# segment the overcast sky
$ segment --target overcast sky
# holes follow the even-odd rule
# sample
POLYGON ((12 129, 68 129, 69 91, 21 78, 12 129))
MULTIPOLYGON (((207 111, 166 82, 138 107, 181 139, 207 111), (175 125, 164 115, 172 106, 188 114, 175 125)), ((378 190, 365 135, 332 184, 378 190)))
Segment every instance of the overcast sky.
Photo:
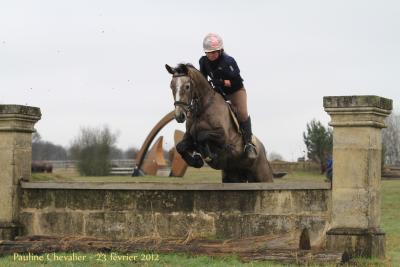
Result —
MULTIPOLYGON (((179 1, 175 0, 161 1, 6 1, 0 1, 0 104, 17 104, 41 107, 42 118, 35 127, 44 140, 68 147, 81 127, 101 127, 107 124, 118 136, 117 146, 123 149, 133 146, 139 148, 154 125, 174 107, 169 85, 171 78, 163 66, 167 63, 174 66, 181 62, 188 62, 198 66, 198 59, 202 54, 202 39, 208 32, 217 32, 224 40, 226 52, 234 57, 238 63, 248 94, 248 104, 253 123, 253 131, 264 143, 268 151, 279 153, 287 160, 294 160, 303 155, 305 148, 302 138, 307 123, 314 118, 327 125, 330 117, 323 111, 322 98, 328 95, 377 95, 394 99, 394 112, 399 112, 397 103, 400 96, 400 2, 359 0, 311 1, 239 1, 225 0, 179 1)), ((165 149, 173 145, 173 129, 185 129, 174 120, 160 133, 165 139, 165 149)))

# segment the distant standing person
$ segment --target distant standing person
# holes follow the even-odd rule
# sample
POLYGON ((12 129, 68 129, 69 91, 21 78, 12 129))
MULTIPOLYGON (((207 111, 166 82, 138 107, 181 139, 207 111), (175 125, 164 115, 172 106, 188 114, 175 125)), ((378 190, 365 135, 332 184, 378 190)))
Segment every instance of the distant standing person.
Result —
POLYGON ((236 110, 241 130, 242 130, 244 143, 244 150, 248 158, 256 158, 257 154, 255 146, 252 142, 252 133, 251 120, 248 114, 247 103, 247 94, 243 84, 243 80, 240 74, 240 70, 234 58, 224 52, 223 41, 221 37, 214 33, 208 33, 203 40, 203 49, 206 55, 201 57, 199 61, 200 69, 202 73, 210 82, 216 91, 220 93, 225 99, 230 101, 233 106, 236 110))
POLYGON ((333 173, 333 161, 332 159, 328 159, 327 163, 326 176, 327 179, 326 180, 327 182, 331 182, 332 181, 333 173))

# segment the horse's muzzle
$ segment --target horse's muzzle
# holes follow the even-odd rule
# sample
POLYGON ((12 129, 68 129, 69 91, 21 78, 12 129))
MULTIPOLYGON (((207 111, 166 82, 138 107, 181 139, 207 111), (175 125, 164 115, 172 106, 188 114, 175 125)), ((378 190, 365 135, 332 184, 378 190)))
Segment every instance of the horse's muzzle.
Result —
POLYGON ((185 122, 186 118, 186 113, 180 108, 176 108, 175 111, 175 118, 178 123, 182 123, 185 122))

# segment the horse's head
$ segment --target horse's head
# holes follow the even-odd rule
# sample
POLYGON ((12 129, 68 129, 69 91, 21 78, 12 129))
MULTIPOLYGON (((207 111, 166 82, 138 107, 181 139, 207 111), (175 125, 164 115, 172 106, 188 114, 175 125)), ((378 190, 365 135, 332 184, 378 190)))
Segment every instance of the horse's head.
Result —
POLYGON ((189 70, 187 65, 181 64, 174 68, 173 68, 166 64, 165 66, 168 72, 172 75, 172 79, 170 85, 173 95, 174 99, 175 113, 175 118, 178 123, 182 123, 186 120, 187 116, 187 112, 188 112, 191 106, 193 98, 193 83, 189 75, 189 70))

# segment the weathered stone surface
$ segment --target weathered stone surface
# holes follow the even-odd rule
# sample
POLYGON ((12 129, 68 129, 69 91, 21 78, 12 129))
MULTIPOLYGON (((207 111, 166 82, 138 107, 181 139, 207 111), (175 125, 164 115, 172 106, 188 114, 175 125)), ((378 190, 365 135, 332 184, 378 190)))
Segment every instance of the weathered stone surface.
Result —
POLYGON ((97 237, 106 236, 114 240, 121 240, 128 239, 126 231, 126 214, 123 212, 114 212, 110 211, 108 212, 96 212, 88 213, 84 220, 85 224, 84 228, 85 230, 85 234, 91 236, 99 236, 97 237))
POLYGON ((104 204, 104 210, 117 211, 131 210, 135 210, 136 208, 136 203, 137 195, 136 191, 131 191, 127 192, 121 191, 106 191, 104 195, 105 195, 104 204))
POLYGON ((21 207, 22 209, 26 208, 41 209, 52 207, 54 207, 54 199, 55 195, 58 196, 58 194, 54 194, 57 192, 41 189, 37 190, 22 190, 21 193, 22 191, 21 198, 22 196, 21 207))
POLYGON ((376 256, 384 256, 384 242, 381 234, 370 234, 369 229, 379 229, 380 223, 380 192, 382 143, 381 138, 381 129, 385 127, 385 117, 389 115, 392 109, 392 100, 376 96, 343 96, 339 97, 324 97, 324 109, 331 117, 330 125, 334 127, 333 132, 333 168, 331 225, 333 229, 328 232, 327 247, 344 250, 351 255, 376 256), (335 229, 346 229, 339 234, 335 229), (375 241, 379 244, 378 248, 373 247, 375 241), (350 229, 359 229, 354 232, 350 229))
POLYGON ((180 212, 178 211, 193 212, 194 198, 193 193, 189 191, 184 191, 180 192, 174 191, 162 191, 158 190, 156 191, 137 191, 136 194, 136 208, 138 212, 164 212, 162 213, 171 212, 180 212))
POLYGON ((103 208, 105 201, 105 196, 104 192, 99 191, 95 190, 81 191, 83 190, 77 190, 74 192, 69 191, 66 195, 67 197, 67 208, 74 210, 76 210, 74 209, 81 210, 84 206, 84 209, 93 210, 100 210, 103 208))
MULTIPOLYGON (((41 118, 40 109, 32 107, 16 105, 0 105, 0 196, 0 223, 4 225, 17 225, 19 217, 19 180, 22 178, 28 179, 31 174, 31 134, 34 130, 34 124, 41 118)), ((12 239, 14 235, 18 233, 18 229, 14 227, 8 228, 0 227, 0 239, 12 239)))
POLYGON ((260 195, 260 191, 246 191, 242 192, 238 191, 222 191, 217 194, 211 194, 206 191, 200 191, 195 193, 195 205, 194 209, 197 211, 212 212, 223 212, 221 211, 230 212, 234 211, 247 212, 254 212, 256 205, 257 199, 260 195))
POLYGON ((164 215, 162 214, 157 214, 155 218, 157 227, 156 228, 158 235, 162 237, 215 237, 214 217, 204 213, 179 213, 175 212, 173 213, 164 215))
POLYGON ((286 190, 284 191, 280 191, 279 194, 271 194, 267 191, 262 192, 260 196, 260 205, 258 209, 257 207, 257 212, 261 213, 278 214, 307 214, 315 212, 328 212, 328 204, 330 201, 330 191, 326 190, 286 190))
POLYGON ((12 223, 4 222, 0 222, 0 240, 13 240, 16 236, 21 234, 22 230, 22 225, 21 225, 18 223, 12 223))
POLYGON ((135 212, 126 212, 126 239, 130 239, 140 237, 149 237, 151 236, 156 237, 160 237, 159 232, 157 228, 157 213, 143 212, 139 213, 135 212))
POLYGON ((25 115, 37 117, 41 118, 41 113, 40 108, 36 107, 27 106, 19 105, 0 105, 0 115, 14 114, 19 115, 25 115))
POLYGON ((74 212, 59 212, 53 211, 55 212, 42 212, 38 214, 39 227, 42 229, 46 229, 47 230, 42 232, 51 235, 83 235, 83 214, 74 212))
MULTIPOLYGON (((34 224, 34 213, 28 212, 21 212, 19 215, 19 219, 20 223, 25 227, 22 227, 22 233, 20 233, 24 236, 27 235, 31 235, 35 233, 34 224)), ((36 234, 38 234, 37 232, 36 234)))
POLYGON ((364 107, 374 107, 383 109, 388 110, 392 110, 392 100, 378 96, 370 95, 366 95, 360 96, 353 95, 355 96, 325 96, 323 99, 323 104, 324 108, 341 108, 364 107))
POLYGON ((349 258, 356 257, 370 257, 385 258, 385 235, 381 229, 375 228, 368 228, 364 229, 356 228, 335 228, 327 231, 327 249, 332 250, 340 251, 344 251, 349 258))
POLYGON ((75 232, 81 232, 85 235, 118 239, 127 239, 147 236, 187 238, 194 237, 238 238, 246 236, 254 236, 272 234, 291 233, 293 240, 299 239, 301 231, 305 228, 309 229, 311 237, 323 236, 328 215, 329 198, 329 189, 287 190, 248 190, 242 191, 220 190, 168 190, 112 190, 72 189, 68 190, 56 189, 24 189, 22 191, 22 222, 29 234, 55 234, 61 230, 60 234, 67 234, 75 232), (70 229, 71 225, 68 221, 76 223, 76 230, 70 229), (57 227, 53 227, 61 220, 66 221, 57 227), (100 191, 102 196, 92 193, 100 191), (63 217, 61 213, 69 214, 63 217))

